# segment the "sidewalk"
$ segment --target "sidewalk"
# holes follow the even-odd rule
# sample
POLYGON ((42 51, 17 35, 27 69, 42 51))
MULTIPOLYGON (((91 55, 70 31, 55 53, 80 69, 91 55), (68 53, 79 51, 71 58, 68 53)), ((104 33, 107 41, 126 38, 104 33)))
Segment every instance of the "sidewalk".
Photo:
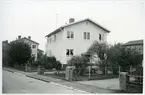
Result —
POLYGON ((120 89, 119 86, 119 78, 114 78, 112 79, 99 80, 95 81, 97 80, 85 81, 79 81, 78 83, 89 85, 96 86, 102 88, 114 90, 119 90, 120 89))
MULTIPOLYGON (((47 82, 49 82, 53 84, 68 88, 73 89, 75 89, 83 91, 90 93, 116 93, 121 92, 117 89, 109 89, 103 86, 100 86, 96 84, 99 82, 95 81, 71 81, 73 82, 63 80, 50 77, 41 75, 37 75, 36 71, 35 73, 28 73, 21 71, 20 71, 13 69, 5 68, 3 69, 8 71, 21 73, 28 77, 34 78, 40 80, 47 82), (90 85, 93 84, 95 85, 90 85)), ((105 84, 104 82, 103 84, 105 84)))

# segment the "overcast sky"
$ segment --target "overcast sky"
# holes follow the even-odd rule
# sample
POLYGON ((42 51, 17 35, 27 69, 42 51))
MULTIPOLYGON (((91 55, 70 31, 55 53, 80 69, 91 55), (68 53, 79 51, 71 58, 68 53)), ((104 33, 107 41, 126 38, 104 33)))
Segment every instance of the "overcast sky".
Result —
POLYGON ((2 13, 3 27, 1 31, 2 31, 3 37, 2 35, 2 40, 6 40, 10 41, 15 40, 18 35, 22 35, 22 37, 26 37, 31 36, 31 39, 39 43, 40 43, 39 49, 45 50, 45 45, 46 41, 45 36, 54 30, 58 27, 65 24, 66 23, 68 23, 69 18, 75 18, 75 21, 80 20, 86 18, 90 18, 99 24, 111 31, 112 32, 108 34, 108 39, 107 37, 108 43, 109 43, 113 44, 117 42, 121 42, 124 43, 128 41, 133 40, 143 39, 143 34, 145 31, 145 6, 143 0, 136 2, 138 1, 130 0, 120 0, 114 2, 114 0, 107 1, 103 0, 93 1, 86 0, 82 2, 80 0, 79 2, 75 1, 64 1, 66 0, 61 1, 39 0, 4 0, 2 13), (57 19, 57 25, 56 22, 56 17, 57 19), (55 15, 58 14, 58 16, 55 15))

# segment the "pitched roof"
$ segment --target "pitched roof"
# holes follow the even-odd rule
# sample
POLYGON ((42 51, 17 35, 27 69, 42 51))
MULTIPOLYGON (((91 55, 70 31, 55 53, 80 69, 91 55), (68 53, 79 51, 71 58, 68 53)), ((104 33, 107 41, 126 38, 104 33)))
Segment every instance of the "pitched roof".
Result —
POLYGON ((21 39, 26 39, 30 41, 39 45, 39 43, 30 39, 29 39, 25 37, 21 39))
POLYGON ((85 19, 78 21, 70 23, 66 25, 64 25, 58 28, 49 34, 44 37, 49 37, 54 34, 58 33, 60 31, 64 28, 68 26, 72 25, 85 21, 89 21, 93 23, 97 26, 104 30, 108 33, 110 32, 110 31, 103 27, 98 24, 92 20, 88 18, 86 19, 85 19))
POLYGON ((36 49, 39 50, 37 51, 44 52, 44 51, 40 49, 36 49))
POLYGON ((39 45, 40 44, 32 40, 25 37, 23 38, 12 41, 13 42, 21 40, 26 39, 30 41, 39 45))
POLYGON ((143 45, 143 40, 133 40, 135 41, 130 41, 124 44, 124 46, 128 46, 135 45, 143 45))

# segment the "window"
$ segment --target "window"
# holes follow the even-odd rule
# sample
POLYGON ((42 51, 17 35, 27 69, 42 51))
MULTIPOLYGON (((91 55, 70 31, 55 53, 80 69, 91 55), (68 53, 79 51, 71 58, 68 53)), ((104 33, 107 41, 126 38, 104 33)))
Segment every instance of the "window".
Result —
POLYGON ((36 48, 36 45, 32 45, 32 48, 36 48))
POLYGON ((51 44, 51 38, 49 39, 50 41, 51 44))
POLYGON ((72 56, 73 54, 73 49, 66 49, 66 55, 68 56, 72 56))
POLYGON ((72 31, 67 31, 67 38, 74 38, 74 32, 72 31))
POLYGON ((73 49, 70 49, 70 55, 73 55, 73 49))
POLYGON ((66 55, 69 55, 69 49, 66 50, 66 55))
POLYGON ((70 38, 70 31, 67 31, 67 38, 70 38))
POLYGON ((75 32, 71 31, 71 38, 74 38, 74 33, 75 32))
POLYGON ((84 39, 90 39, 90 32, 84 32, 84 39))
POLYGON ((47 43, 49 43, 49 39, 47 37, 47 43))
POLYGON ((86 39, 86 32, 84 32, 84 39, 86 39))
POLYGON ((101 42, 101 34, 99 34, 99 39, 101 42))
POLYGON ((88 25, 88 22, 86 22, 86 25, 88 25))
POLYGON ((56 33, 54 36, 54 43, 56 40, 56 33))
POLYGON ((90 33, 88 31, 87 35, 87 39, 90 39, 90 33))

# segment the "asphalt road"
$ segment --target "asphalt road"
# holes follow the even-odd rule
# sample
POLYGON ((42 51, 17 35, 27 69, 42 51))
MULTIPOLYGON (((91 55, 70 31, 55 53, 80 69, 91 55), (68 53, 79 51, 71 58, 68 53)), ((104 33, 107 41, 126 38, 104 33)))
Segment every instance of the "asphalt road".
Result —
POLYGON ((5 93, 34 93, 32 94, 36 93, 40 93, 38 94, 42 93, 57 94, 66 94, 64 93, 69 94, 84 94, 86 93, 78 90, 69 89, 55 84, 42 81, 30 78, 20 74, 10 72, 3 70, 2 83, 2 92, 5 93))

